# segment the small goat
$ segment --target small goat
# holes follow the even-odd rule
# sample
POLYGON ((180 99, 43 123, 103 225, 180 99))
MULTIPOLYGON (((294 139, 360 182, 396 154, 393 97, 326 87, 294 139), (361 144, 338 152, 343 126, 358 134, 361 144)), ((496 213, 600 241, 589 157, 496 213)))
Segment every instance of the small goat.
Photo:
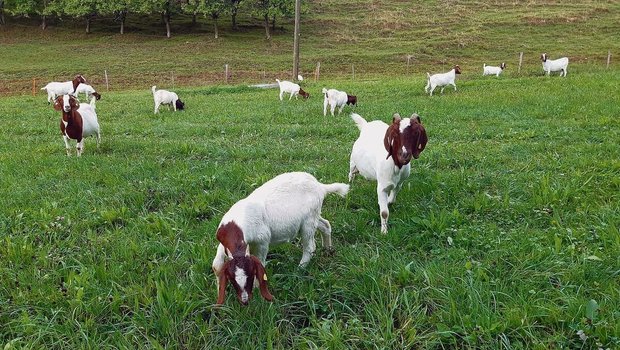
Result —
POLYGON ((174 111, 180 110, 184 110, 184 103, 181 101, 176 93, 165 90, 156 90, 156 86, 152 86, 152 91, 154 99, 155 106, 154 110, 154 114, 157 114, 161 104, 171 105, 174 111))
MULTIPOLYGON (((57 97, 54 104, 54 109, 62 112, 62 116, 60 124, 60 128, 66 148, 67 156, 70 156, 70 151, 69 138, 77 141, 76 149, 77 151, 77 156, 81 156, 84 148, 84 138, 88 136, 96 136, 97 140, 97 148, 99 148, 100 140, 100 128, 94 106, 86 103, 80 104, 74 96, 67 94, 57 97)), ((93 104, 95 99, 93 98, 93 104)))
POLYGON ((236 290, 239 301, 246 306, 251 298, 255 277, 258 281, 262 296, 271 302, 272 297, 267 288, 267 278, 264 267, 268 251, 270 246, 290 241, 300 235, 303 247, 303 254, 299 266, 305 267, 316 249, 314 234, 317 229, 321 231, 324 248, 331 248, 331 224, 321 216, 321 208, 325 196, 330 193, 336 193, 344 197, 348 193, 349 185, 340 183, 322 184, 312 175, 302 172, 293 172, 278 175, 255 190, 247 197, 235 203, 223 217, 217 230, 217 238, 220 242, 212 266, 218 285, 218 304, 223 304, 227 283, 230 282, 236 290))
POLYGON ((494 75, 499 76, 503 71, 506 67, 506 63, 501 63, 499 67, 493 66, 488 66, 485 64, 483 64, 483 76, 490 75, 494 75))
POLYGON ((294 95, 297 100, 298 95, 301 95, 304 99, 308 99, 310 96, 310 94, 301 89, 300 85, 293 83, 289 81, 281 81, 278 79, 276 79, 280 90, 279 97, 282 102, 283 98, 283 95, 285 92, 290 94, 289 100, 291 100, 294 95))
POLYGON ((417 159, 426 146, 428 140, 425 129, 418 115, 414 114, 409 118, 401 118, 399 114, 394 114, 392 122, 390 126, 379 120, 368 122, 359 115, 354 113, 351 117, 360 131, 360 135, 353 145, 350 160, 349 182, 351 182, 357 173, 368 179, 377 180, 377 192, 381 223, 381 232, 385 234, 388 229, 387 223, 389 215, 388 204, 393 203, 404 182, 410 176, 410 162, 412 158, 417 159))
POLYGON ((334 116, 335 107, 339 107, 338 115, 341 113, 345 105, 356 105, 357 101, 356 96, 348 95, 346 92, 333 89, 329 89, 323 88, 322 92, 324 95, 324 117, 327 113, 327 106, 330 105, 331 116, 334 116))
POLYGON ((456 74, 461 74, 460 66, 456 65, 451 71, 444 73, 439 73, 431 76, 427 71, 427 84, 425 88, 425 92, 429 93, 429 87, 430 89, 430 95, 431 97, 434 90, 438 86, 442 87, 440 92, 443 93, 445 86, 450 85, 454 86, 454 90, 457 90, 455 83, 456 74))
POLYGON ((48 95, 48 104, 55 100, 57 96, 68 94, 76 95, 76 90, 80 84, 86 84, 85 78, 81 75, 76 75, 74 79, 70 81, 62 82, 50 82, 44 87, 40 90, 46 90, 48 95))
POLYGON ((551 72, 560 71, 560 76, 566 76, 567 72, 567 67, 569 63, 569 59, 566 57, 559 58, 554 60, 548 59, 547 55, 548 54, 544 53, 541 55, 541 59, 544 72, 549 76, 551 72))
POLYGON ((95 89, 90 85, 84 83, 80 83, 77 87, 75 91, 75 97, 79 97, 80 92, 86 95, 89 100, 93 97, 95 97, 97 101, 101 99, 101 95, 95 91, 95 89))

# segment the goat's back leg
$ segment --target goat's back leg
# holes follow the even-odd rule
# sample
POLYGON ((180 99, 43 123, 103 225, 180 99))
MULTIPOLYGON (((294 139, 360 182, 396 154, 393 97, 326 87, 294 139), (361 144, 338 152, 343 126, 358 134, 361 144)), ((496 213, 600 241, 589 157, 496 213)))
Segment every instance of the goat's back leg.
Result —
POLYGON ((327 112, 328 100, 326 97, 324 100, 324 116, 326 116, 327 112))
POLYGON ((323 248, 331 250, 332 249, 332 245, 331 234, 332 230, 329 221, 319 216, 317 228, 321 232, 323 248))
POLYGON ((100 131, 97 131, 96 140, 96 145, 99 150, 101 138, 100 131))
POLYGON ((359 171, 356 166, 356 165, 352 158, 350 161, 350 170, 348 176, 349 182, 352 182, 355 176, 355 175, 359 173, 359 171))
POLYGON ((280 90, 279 98, 281 102, 283 99, 283 95, 284 91, 282 90, 280 90))
POLYGON ((298 266, 305 268, 316 250, 316 244, 314 236, 318 225, 318 221, 315 217, 307 219, 302 225, 301 230, 301 239, 303 247, 303 251, 302 258, 298 266))
POLYGON ((154 110, 154 114, 157 114, 159 109, 160 103, 156 102, 155 105, 154 110))
POLYGON ((433 92, 436 87, 437 86, 432 86, 431 84, 430 92, 430 96, 434 95, 433 94, 433 92))

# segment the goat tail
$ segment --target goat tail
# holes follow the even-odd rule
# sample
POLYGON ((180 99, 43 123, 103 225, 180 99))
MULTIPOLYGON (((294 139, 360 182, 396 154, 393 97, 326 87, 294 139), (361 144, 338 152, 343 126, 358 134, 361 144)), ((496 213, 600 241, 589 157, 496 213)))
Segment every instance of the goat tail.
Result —
POLYGON ((326 194, 335 193, 342 197, 346 196, 349 190, 349 186, 348 184, 340 183, 334 183, 330 184, 322 184, 323 187, 326 193, 326 194))
POLYGON ((154 86, 156 85, 152 86, 152 93, 155 94, 156 90, 156 86, 154 86))
POLYGON ((427 81, 430 81, 430 78, 431 76, 429 72, 427 72, 427 81))
POLYGON ((361 131, 364 126, 366 125, 367 121, 362 117, 359 114, 353 113, 352 112, 351 117, 360 131, 361 131))
POLYGON ((279 79, 275 79, 279 85, 280 81, 279 79))

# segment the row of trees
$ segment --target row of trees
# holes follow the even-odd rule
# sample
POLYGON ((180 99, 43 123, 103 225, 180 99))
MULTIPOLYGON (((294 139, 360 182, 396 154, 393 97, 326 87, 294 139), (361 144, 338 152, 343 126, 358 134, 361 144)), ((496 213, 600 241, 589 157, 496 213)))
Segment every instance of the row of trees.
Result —
POLYGON ((41 20, 41 28, 45 30, 49 16, 55 16, 60 18, 67 17, 86 21, 86 32, 90 33, 92 21, 99 16, 110 16, 120 23, 120 33, 123 34, 127 17, 131 15, 161 15, 166 28, 167 36, 171 37, 170 22, 174 16, 182 14, 191 15, 195 24, 198 16, 203 16, 211 18, 214 24, 215 37, 218 38, 218 19, 222 16, 231 16, 232 30, 238 30, 237 17, 240 9, 247 10, 250 15, 262 19, 267 40, 271 38, 270 26, 274 29, 277 18, 285 18, 294 16, 295 0, 0 0, 0 25, 5 24, 5 13, 11 16, 20 17, 28 17, 39 16, 41 20))

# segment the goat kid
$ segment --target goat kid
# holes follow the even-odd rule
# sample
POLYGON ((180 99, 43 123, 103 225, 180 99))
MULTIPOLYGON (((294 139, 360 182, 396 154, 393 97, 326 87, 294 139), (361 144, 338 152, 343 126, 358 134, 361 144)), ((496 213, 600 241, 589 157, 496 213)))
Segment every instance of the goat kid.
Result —
POLYGON ((386 234, 388 229, 387 225, 389 214, 388 205, 393 203, 404 182, 410 176, 410 160, 419 158, 420 153, 424 150, 428 140, 425 129, 419 116, 415 113, 409 118, 401 118, 398 113, 394 114, 392 122, 390 126, 379 120, 368 122, 362 117, 354 113, 351 117, 360 131, 360 135, 353 145, 350 160, 349 182, 353 181, 357 173, 368 179, 377 181, 377 193, 381 223, 381 233, 386 234))
POLYGON ((180 110, 184 110, 184 104, 179 98, 177 94, 173 92, 165 90, 156 90, 156 86, 152 86, 152 91, 154 98, 155 107, 154 110, 154 114, 158 113, 160 105, 164 104, 167 105, 171 105, 174 111, 180 110))
POLYGON ((566 77, 567 71, 567 67, 569 63, 569 59, 566 57, 559 58, 554 60, 548 59, 547 55, 548 54, 544 53, 541 55, 541 59, 544 72, 549 76, 551 72, 555 72, 560 71, 560 76, 566 77))
MULTIPOLYGON (((62 116, 60 124, 61 133, 65 144, 67 156, 71 155, 69 140, 77 140, 76 148, 77 156, 81 156, 84 148, 84 138, 90 136, 96 136, 97 142, 97 148, 99 148, 100 142, 100 128, 94 106, 86 103, 80 104, 74 96, 66 94, 56 98, 54 105, 54 109, 58 111, 62 111, 62 116)), ((94 104, 95 99, 91 100, 94 104)))
POLYGON ((501 63, 499 67, 493 66, 488 66, 485 64, 483 64, 483 76, 490 75, 494 75, 499 76, 503 71, 506 67, 506 63, 501 63))
POLYGON ((329 89, 323 88, 322 92, 324 95, 324 117, 327 113, 327 106, 330 105, 331 116, 334 116, 335 107, 339 107, 338 115, 341 113, 345 105, 355 105, 356 107, 357 100, 356 96, 348 95, 346 92, 333 89, 329 89))
POLYGON ((77 87, 75 91, 75 97, 79 97, 80 92, 86 95, 88 99, 92 99, 92 97, 96 98, 96 100, 100 100, 101 99, 101 95, 95 91, 95 89, 90 85, 84 83, 80 83, 77 87))
POLYGON ((57 96, 68 94, 76 95, 76 90, 80 84, 86 84, 85 78, 81 75, 76 75, 74 79, 70 81, 62 82, 50 82, 44 87, 40 90, 46 90, 48 95, 48 104, 55 100, 57 96))
POLYGON ((444 73, 439 73, 431 76, 427 71, 427 84, 425 88, 425 92, 429 93, 429 87, 430 89, 430 95, 431 97, 434 90, 437 86, 442 87, 440 93, 443 93, 445 86, 450 85, 454 86, 454 90, 457 90, 455 83, 456 74, 461 74, 460 66, 456 65, 451 71, 444 73))
POLYGON ((321 217, 321 208, 325 196, 330 193, 336 193, 343 197, 348 193, 349 185, 340 183, 322 184, 312 175, 302 172, 294 172, 278 175, 255 190, 247 197, 235 203, 223 217, 217 230, 218 247, 212 266, 218 285, 218 297, 217 304, 223 304, 225 296, 225 291, 228 281, 232 284, 241 303, 246 305, 251 298, 255 277, 258 282, 261 294, 268 301, 274 299, 267 289, 267 278, 264 267, 269 247, 292 240, 301 235, 303 254, 299 265, 304 268, 310 260, 316 248, 315 233, 317 229, 321 231, 323 248, 332 248, 330 222, 321 217))
POLYGON ((290 93, 289 102, 294 95, 297 101, 298 95, 301 95, 304 99, 308 99, 310 96, 310 94, 301 89, 300 85, 293 83, 289 81, 281 81, 278 79, 276 79, 280 89, 279 98, 282 102, 284 93, 290 93))

